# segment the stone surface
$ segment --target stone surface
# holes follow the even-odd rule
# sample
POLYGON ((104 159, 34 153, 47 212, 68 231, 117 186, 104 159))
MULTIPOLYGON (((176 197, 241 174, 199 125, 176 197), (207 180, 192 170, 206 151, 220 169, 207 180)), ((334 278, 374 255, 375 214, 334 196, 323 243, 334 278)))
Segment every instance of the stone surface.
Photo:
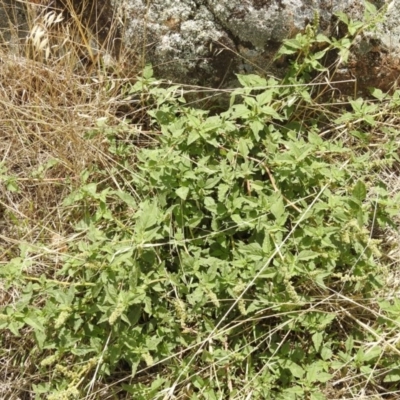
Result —
MULTIPOLYGON (((360 0, 181 0, 125 0, 121 6, 126 17, 124 29, 125 33, 125 40, 131 48, 137 47, 138 55, 145 54, 146 61, 152 62, 160 76, 176 82, 215 87, 236 85, 235 73, 254 73, 282 75, 286 67, 285 63, 273 63, 273 59, 283 39, 288 38, 305 29, 308 23, 313 20, 316 11, 319 15, 321 31, 327 34, 333 33, 337 27, 334 14, 339 11, 344 12, 354 19, 361 19, 365 8, 365 2, 360 0)), ((393 0, 389 6, 387 21, 379 27, 379 36, 364 36, 360 41, 351 58, 350 63, 337 74, 336 79, 352 79, 355 75, 359 80, 358 84, 361 91, 372 85, 386 89, 391 86, 396 77, 397 56, 400 51, 400 0, 393 0)), ((379 8, 384 5, 385 1, 372 1, 379 8)), ((348 92, 350 88, 342 87, 343 92, 348 92)))

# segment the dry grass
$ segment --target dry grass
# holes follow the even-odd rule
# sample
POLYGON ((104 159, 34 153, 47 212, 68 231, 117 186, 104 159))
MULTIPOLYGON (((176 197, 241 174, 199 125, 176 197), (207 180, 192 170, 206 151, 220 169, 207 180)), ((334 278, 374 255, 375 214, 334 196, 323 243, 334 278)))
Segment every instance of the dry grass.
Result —
MULTIPOLYGON (((130 78, 123 78, 122 63, 114 65, 112 70, 99 58, 89 65, 82 64, 82 48, 86 49, 88 54, 92 53, 89 37, 79 43, 72 41, 82 29, 75 26, 75 34, 71 34, 73 27, 70 23, 51 32, 52 25, 59 25, 59 15, 51 12, 43 15, 37 14, 31 23, 31 29, 26 41, 22 40, 17 50, 14 45, 12 52, 7 45, 0 49, 0 105, 2 112, 0 118, 0 150, 2 167, 5 174, 16 178, 15 183, 19 188, 18 192, 13 192, 2 186, 0 210, 9 212, 3 221, 1 241, 7 242, 7 251, 22 238, 34 242, 42 235, 50 236, 59 235, 63 230, 63 216, 58 214, 58 204, 68 191, 80 184, 80 173, 93 163, 105 168, 107 162, 102 151, 105 147, 98 139, 86 140, 83 135, 101 119, 107 119, 109 125, 120 123, 116 113, 126 102, 120 90, 130 78), (19 221, 20 230, 7 231, 7 219, 11 215, 19 221)), ((129 65, 130 77, 134 76, 136 67, 133 62, 129 65)))

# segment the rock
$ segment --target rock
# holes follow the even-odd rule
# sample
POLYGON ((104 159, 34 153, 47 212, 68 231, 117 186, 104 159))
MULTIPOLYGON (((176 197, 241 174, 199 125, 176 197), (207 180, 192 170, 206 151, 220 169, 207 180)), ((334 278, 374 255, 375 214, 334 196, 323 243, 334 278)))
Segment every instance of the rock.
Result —
MULTIPOLYGON (((337 27, 337 18, 333 15, 338 12, 344 12, 352 18, 360 20, 365 10, 365 2, 356 0, 325 0, 319 1, 305 0, 210 0, 125 0, 122 7, 126 16, 125 29, 125 40, 130 48, 137 48, 139 57, 145 53, 145 61, 153 63, 158 75, 174 82, 213 87, 230 87, 238 85, 234 73, 256 73, 282 76, 288 63, 274 63, 273 59, 283 40, 294 36, 301 31, 313 20, 315 15, 319 15, 320 31, 328 35, 334 34, 337 27)), ((348 65, 344 66, 336 76, 336 80, 359 78, 358 90, 365 91, 368 86, 375 86, 385 89, 390 88, 397 77, 398 54, 400 50, 400 0, 394 0, 390 3, 386 22, 380 25, 377 35, 365 35, 354 49, 348 65)), ((341 88, 346 93, 354 91, 354 82, 341 88)), ((373 1, 378 9, 384 5, 384 1, 373 1)))
MULTIPOLYGON (((145 50, 146 60, 152 62, 163 77, 176 81, 215 87, 222 84, 226 85, 233 77, 233 73, 256 72, 277 72, 272 63, 273 58, 283 39, 293 36, 304 28, 314 17, 314 1, 280 0, 276 1, 258 0, 154 0, 147 5, 147 0, 126 0, 124 6, 127 17, 125 29, 126 35, 125 39, 130 45, 147 43, 145 50)), ((360 16, 362 12, 362 2, 329 0, 317 2, 321 24, 326 30, 330 28, 333 13, 340 10, 349 12, 353 16, 360 16)))

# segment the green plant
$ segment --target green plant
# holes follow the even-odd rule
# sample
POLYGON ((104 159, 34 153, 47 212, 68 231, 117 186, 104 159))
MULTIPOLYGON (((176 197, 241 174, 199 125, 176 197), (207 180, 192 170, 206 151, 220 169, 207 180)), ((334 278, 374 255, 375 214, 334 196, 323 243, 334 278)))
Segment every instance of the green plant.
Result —
POLYGON ((382 102, 380 107, 366 99, 350 100, 351 109, 340 117, 316 102, 311 72, 326 73, 320 61, 328 51, 345 47, 348 36, 335 44, 328 38, 317 39, 328 46, 317 56, 311 52, 316 37, 313 26, 293 41, 286 42, 281 54, 300 54, 283 83, 254 75, 237 76, 242 86, 234 91, 229 109, 216 115, 187 106, 177 87, 168 87, 154 77, 149 65, 129 91, 140 96, 141 105, 148 107, 149 125, 159 133, 157 145, 138 148, 118 144, 119 128, 107 126, 105 119, 99 120, 87 137, 103 137, 118 162, 112 186, 95 165, 80 175, 80 186, 65 198, 63 204, 76 236, 61 255, 58 268, 35 278, 31 272, 37 262, 46 263, 53 254, 44 247, 20 243, 20 255, 9 262, 0 272, 8 286, 22 290, 17 303, 3 307, 0 326, 16 336, 32 332, 35 343, 29 354, 37 359, 43 378, 34 388, 38 398, 81 398, 87 394, 99 395, 97 383, 123 374, 123 382, 118 389, 139 399, 172 398, 175 392, 186 398, 327 399, 329 383, 351 377, 354 390, 368 383, 371 387, 394 384, 399 380, 395 331, 398 327, 398 304, 375 299, 386 283, 389 265, 382 252, 383 230, 395 224, 400 195, 393 195, 381 177, 382 170, 399 161, 393 143, 399 138, 382 123, 384 116, 398 111, 399 92, 385 98, 374 92, 382 102), (376 152, 372 142, 379 136, 383 152, 376 152), (322 138, 321 127, 333 133, 328 141, 322 138), (133 159, 136 168, 128 169, 133 159))

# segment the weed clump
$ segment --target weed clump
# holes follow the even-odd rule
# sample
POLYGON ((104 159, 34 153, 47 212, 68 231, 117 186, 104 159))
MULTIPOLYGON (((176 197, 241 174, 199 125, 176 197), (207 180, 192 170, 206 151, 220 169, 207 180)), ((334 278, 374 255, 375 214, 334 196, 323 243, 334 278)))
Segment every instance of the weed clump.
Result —
MULTIPOLYGON (((397 129, 400 91, 390 96, 372 89, 370 99, 348 99, 345 111, 336 104, 320 101, 330 84, 321 85, 328 73, 321 61, 328 52, 337 51, 342 61, 353 40, 352 32, 337 42, 317 34, 313 26, 284 44, 278 55, 293 55, 292 67, 283 81, 253 75, 237 76, 242 86, 232 91, 229 109, 215 114, 186 105, 183 91, 154 78, 151 66, 146 66, 134 84, 126 81, 118 88, 124 96, 136 96, 146 117, 146 132, 135 121, 117 121, 110 109, 102 108, 102 115, 90 114, 90 124, 84 124, 75 139, 91 148, 94 156, 83 162, 91 153, 82 151, 79 168, 66 162, 79 150, 61 157, 78 179, 58 192, 51 222, 39 214, 20 215, 10 201, 1 203, 10 230, 14 229, 13 246, 4 247, 5 258, 0 274, 7 295, 2 301, 0 320, 5 345, 23 334, 28 348, 12 350, 19 361, 28 365, 32 375, 28 388, 39 398, 107 398, 114 395, 144 399, 184 397, 189 398, 322 399, 362 393, 385 395, 395 391, 398 380, 398 302, 389 296, 387 284, 395 274, 399 259, 389 235, 397 230, 400 196, 388 173, 398 170, 398 137, 397 129), (316 42, 324 44, 316 55, 311 50, 316 42)), ((5 159, 2 172, 3 192, 22 197, 24 181, 5 159)), ((49 163, 36 178, 42 185, 55 164, 49 163)), ((42 113, 37 123, 43 133, 50 115, 42 113)), ((27 128, 20 135, 28 141, 27 128)))

